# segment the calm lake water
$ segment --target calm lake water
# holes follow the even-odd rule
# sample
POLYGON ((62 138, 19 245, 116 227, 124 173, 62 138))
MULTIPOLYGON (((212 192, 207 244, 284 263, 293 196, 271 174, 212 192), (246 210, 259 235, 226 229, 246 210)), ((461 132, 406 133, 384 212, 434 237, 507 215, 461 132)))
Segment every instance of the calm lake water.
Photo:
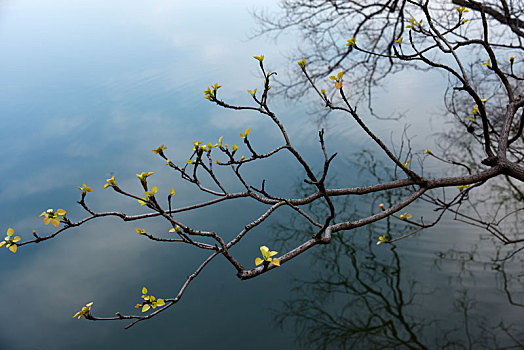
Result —
MULTIPOLYGON (((179 304, 155 318, 124 331, 124 322, 92 322, 71 318, 84 305, 93 300, 93 313, 99 317, 134 313, 144 285, 157 297, 172 297, 205 256, 189 247, 153 242, 135 234, 136 224, 109 218, 95 221, 38 245, 23 246, 15 255, 3 248, 0 252, 0 296, 0 349, 222 349, 383 348, 495 348, 524 346, 523 313, 524 299, 521 254, 504 262, 492 260, 506 256, 510 248, 501 246, 482 231, 449 219, 439 226, 392 246, 375 246, 378 236, 386 232, 396 235, 406 228, 396 221, 385 222, 335 238, 331 246, 321 247, 254 280, 238 281, 233 268, 223 259, 216 259, 190 287, 179 304)), ((64 208, 73 221, 86 216, 77 203, 81 195, 75 187, 86 183, 95 190, 87 196, 89 205, 97 211, 112 210, 140 213, 145 209, 109 190, 102 190, 106 178, 115 176, 120 187, 140 193, 135 173, 151 171, 160 192, 175 187, 177 206, 194 203, 207 198, 179 180, 151 150, 165 143, 170 160, 185 163, 195 140, 216 142, 220 136, 240 145, 239 133, 251 127, 251 138, 256 147, 270 149, 281 142, 272 123, 256 114, 223 110, 203 99, 203 89, 219 81, 221 97, 238 104, 249 103, 248 90, 262 85, 254 55, 264 54, 268 67, 282 76, 296 68, 292 50, 298 43, 291 33, 276 41, 261 37, 248 40, 256 27, 250 9, 276 10, 276 2, 236 1, 59 1, 0 1, 0 116, 3 126, 0 141, 0 218, 4 232, 11 227, 27 241, 34 229, 43 234, 52 232, 38 215, 47 208, 64 208)), ((425 141, 435 131, 417 116, 438 111, 446 79, 439 75, 422 77, 408 72, 401 79, 388 81, 377 110, 410 105, 406 119, 399 122, 370 120, 370 126, 385 138, 410 123, 414 148, 433 147, 425 141)), ((352 155, 373 146, 356 127, 335 114, 327 124, 328 150, 340 152, 333 169, 332 184, 341 185, 374 183, 352 155)), ((317 142, 317 126, 309 97, 297 102, 284 100, 275 84, 272 105, 287 127, 294 143, 310 162, 320 165, 321 155, 317 142)), ((233 252, 248 267, 259 253, 258 246, 266 244, 282 253, 299 239, 312 235, 303 225, 290 219, 292 212, 282 211, 263 227, 253 231, 233 252)), ((184 214, 181 219, 230 238, 265 208, 248 202, 235 201, 213 209, 184 214)), ((247 169, 246 176, 255 184, 266 178, 270 191, 289 195, 299 192, 303 176, 288 156, 247 169)), ((378 208, 373 198, 354 198, 338 216, 365 215, 378 208)), ((139 224, 150 232, 165 232, 170 227, 156 219, 139 224)), ((416 216, 431 215, 431 208, 418 205, 408 208, 416 216)))

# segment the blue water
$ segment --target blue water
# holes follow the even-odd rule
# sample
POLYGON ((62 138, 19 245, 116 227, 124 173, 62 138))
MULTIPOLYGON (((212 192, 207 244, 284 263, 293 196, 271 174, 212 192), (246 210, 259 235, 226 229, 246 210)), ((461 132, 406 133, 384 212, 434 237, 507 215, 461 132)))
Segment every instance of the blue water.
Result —
MULTIPOLYGON (((0 250, 0 296, 0 349, 113 349, 117 348, 242 349, 301 349, 308 343, 313 348, 388 347, 401 337, 400 347, 438 348, 446 338, 455 348, 484 347, 513 344, 509 334, 522 341, 522 263, 518 257, 501 266, 490 261, 501 246, 489 239, 480 239, 482 232, 449 220, 444 224, 392 247, 374 246, 379 232, 385 232, 385 223, 348 234, 344 242, 320 248, 255 279, 240 282, 226 259, 216 259, 190 286, 180 303, 153 319, 124 330, 125 322, 92 322, 71 318, 84 305, 93 300, 93 313, 98 316, 133 313, 144 285, 157 297, 172 297, 205 256, 193 248, 153 242, 137 235, 133 228, 140 226, 161 234, 170 227, 157 219, 138 224, 109 218, 95 221, 40 244, 21 247, 16 254, 0 250), (354 343, 335 331, 326 333, 322 321, 332 316, 340 330, 359 329, 374 312, 397 327, 399 336, 393 338, 390 330, 359 332, 367 336, 354 343), (357 271, 378 292, 356 297, 347 286, 362 288, 355 276, 357 271), (398 312, 389 313, 384 305, 401 300, 404 323, 398 312), (326 288, 326 279, 346 286, 338 290, 326 288), (492 337, 483 328, 492 329, 502 321, 509 331, 494 328, 492 337), (367 302, 377 306, 371 312, 363 307, 367 302), (413 300, 397 299, 399 292, 413 300), (417 337, 408 339, 411 330, 417 337)), ((169 159, 184 164, 195 140, 216 142, 220 136, 240 145, 239 133, 251 127, 254 146, 268 150, 281 142, 273 124, 257 114, 224 110, 204 100, 202 90, 219 81, 221 97, 239 104, 250 102, 246 90, 262 86, 254 55, 264 54, 269 68, 284 73, 295 65, 287 56, 296 43, 291 35, 276 42, 262 38, 248 39, 256 26, 248 10, 276 6, 274 2, 234 1, 197 2, 159 1, 55 1, 51 2, 7 1, 0 3, 0 115, 3 131, 0 140, 0 231, 11 227, 27 241, 33 229, 42 234, 53 232, 38 215, 47 208, 65 208, 73 221, 86 215, 75 202, 81 197, 76 187, 86 183, 94 189, 86 201, 95 211, 116 210, 134 214, 143 212, 136 202, 101 188, 113 174, 122 188, 141 193, 135 173, 155 171, 151 179, 161 192, 175 186, 177 206, 191 204, 207 198, 170 171, 151 150, 165 143, 169 159)), ((340 151, 331 180, 340 186, 371 180, 349 161, 352 154, 372 145, 341 116, 334 115, 327 127, 328 149, 340 151)), ((319 170, 321 155, 317 142, 318 127, 308 109, 312 101, 289 102, 276 93, 271 103, 287 127, 294 143, 319 170)), ((249 202, 234 201, 212 209, 185 213, 179 218, 230 238, 265 208, 249 202)), ((248 267, 259 253, 258 247, 264 243, 282 252, 296 239, 287 236, 295 226, 289 219, 291 212, 284 210, 244 239, 232 252, 248 267)), ((292 195, 304 176, 288 155, 281 155, 246 170, 246 177, 258 185, 265 178, 270 192, 292 195)), ((446 81, 433 80, 422 96, 393 96, 400 105, 411 100, 414 117, 446 81)), ((404 125, 370 120, 370 125, 385 138, 404 125)), ((347 214, 355 208, 367 213, 376 209, 370 197, 349 203, 347 214)), ((420 120, 407 120, 419 137, 417 147, 425 148, 420 120)), ((408 74, 410 85, 420 94, 424 80, 408 74)), ((302 239, 311 234, 299 224, 298 233, 302 239)), ((239 185, 227 177, 224 182, 234 188, 239 185)), ((420 216, 430 209, 415 207, 420 216)))

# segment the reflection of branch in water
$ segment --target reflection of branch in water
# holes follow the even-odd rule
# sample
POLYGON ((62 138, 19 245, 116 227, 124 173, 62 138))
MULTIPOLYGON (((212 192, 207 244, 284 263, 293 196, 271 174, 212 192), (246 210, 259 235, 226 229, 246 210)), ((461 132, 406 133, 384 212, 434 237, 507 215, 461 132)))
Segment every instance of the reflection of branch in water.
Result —
POLYGON ((514 291, 510 289, 518 290, 520 295, 520 299, 524 299, 524 281, 522 278, 522 274, 515 276, 510 275, 506 272, 505 267, 506 263, 511 263, 515 258, 520 251, 524 249, 524 247, 520 247, 522 248, 512 250, 512 251, 506 253, 505 257, 498 257, 501 253, 500 249, 497 249, 497 255, 495 259, 492 260, 494 264, 493 269, 499 272, 497 277, 502 280, 502 287, 509 303, 512 305, 520 307, 524 307, 524 303, 515 301, 514 291), (511 284, 514 282, 519 285, 515 286, 517 287, 512 288, 511 284))
POLYGON ((462 287, 464 287, 461 282, 467 278, 473 278, 473 272, 468 268, 468 264, 475 262, 475 257, 479 258, 478 248, 478 244, 474 244, 469 251, 462 251, 454 249, 450 249, 445 252, 436 252, 436 258, 434 262, 434 267, 440 270, 442 269, 442 265, 445 263, 455 262, 454 267, 454 277, 449 277, 449 283, 455 285, 455 286, 459 285, 462 287))
MULTIPOLYGON (((335 244, 324 247, 318 254, 318 261, 322 263, 322 271, 314 281, 297 280, 296 298, 287 302, 277 316, 281 325, 294 321, 301 345, 317 349, 335 348, 352 348, 364 346, 375 349, 409 348, 416 349, 424 349, 428 348, 419 339, 418 334, 434 322, 422 319, 415 322, 409 311, 410 308, 420 308, 414 303, 416 284, 413 280, 405 282, 401 279, 401 261, 395 247, 391 245, 386 255, 377 256, 373 249, 375 236, 371 231, 363 241, 359 234, 350 239, 337 235, 332 236, 335 244)), ((311 235, 315 232, 306 232, 299 222, 292 220, 290 224, 281 224, 277 227, 284 233, 281 243, 286 244, 286 240, 291 236, 297 239, 302 235, 311 235)), ((357 211, 348 201, 340 201, 336 217, 350 217, 359 215, 357 211)), ((386 219, 386 230, 388 234, 394 228, 391 219, 386 219)), ((321 213, 328 208, 308 208, 308 212, 321 213)), ((381 171, 380 166, 370 168, 376 177, 381 171)), ((385 193, 387 203, 391 202, 392 193, 385 193)), ((299 185, 297 192, 302 192, 303 186, 299 185)))
POLYGON ((455 302, 455 308, 458 310, 462 310, 463 314, 464 322, 464 333, 467 340, 468 349, 472 349, 472 336, 470 332, 469 325, 469 316, 468 311, 474 307, 474 302, 468 298, 467 291, 462 291, 461 296, 455 302))
MULTIPOLYGON (((361 240, 357 234, 351 241, 344 240, 339 236, 333 236, 337 244, 324 247, 318 255, 322 258, 323 266, 312 266, 311 277, 295 280, 295 293, 277 313, 277 318, 282 326, 292 325, 295 329, 301 346, 314 349, 382 349, 407 348, 414 349, 437 348, 464 349, 489 348, 518 348, 524 340, 524 332, 509 321, 484 316, 481 303, 468 291, 468 287, 479 277, 470 264, 478 264, 479 252, 452 251, 438 255, 439 266, 451 262, 459 262, 455 268, 456 277, 448 281, 449 285, 431 289, 412 280, 406 282, 406 266, 394 245, 390 245, 391 249, 380 251, 382 255, 377 255, 371 233, 366 240, 361 240), (427 300, 435 299, 444 291, 459 286, 451 309, 445 308, 436 313, 424 309, 427 300)), ((498 265, 497 273, 505 279, 502 288, 506 293, 511 304, 521 308, 522 304, 514 302, 510 291, 504 265, 498 265)), ((391 224, 388 229, 396 229, 391 224)))
POLYGON ((353 348, 365 344, 373 349, 406 347, 416 349, 426 349, 425 345, 420 342, 417 335, 418 331, 432 323, 427 321, 414 322, 405 309, 413 305, 415 282, 408 282, 407 292, 401 288, 400 259, 394 248, 391 249, 391 255, 387 259, 375 256, 371 249, 371 244, 367 245, 368 250, 363 247, 348 243, 336 235, 337 244, 325 248, 321 254, 327 270, 313 281, 298 281, 296 290, 301 296, 286 303, 278 318, 282 324, 292 319, 296 322, 296 327, 304 341, 301 345, 308 345, 312 348, 328 348, 334 346, 338 348, 353 348), (338 308, 341 302, 343 306, 338 308))
MULTIPOLYGON (((295 280, 294 294, 277 312, 277 319, 282 327, 293 327, 301 347, 315 349, 413 349, 440 348, 444 349, 519 348, 524 341, 524 332, 509 320, 497 319, 492 315, 488 318, 481 302, 477 302, 478 291, 469 289, 486 278, 478 272, 491 271, 503 281, 497 288, 505 293, 510 305, 520 307, 521 294, 515 296, 514 290, 522 290, 511 285, 511 272, 506 273, 506 267, 519 263, 518 247, 514 245, 504 246, 497 245, 498 241, 491 239, 498 254, 503 247, 511 249, 502 264, 498 260, 496 265, 486 261, 482 253, 480 242, 473 245, 470 250, 451 249, 437 254, 434 265, 439 269, 434 274, 447 272, 450 277, 443 285, 436 280, 430 284, 423 284, 424 276, 418 277, 412 273, 427 274, 401 255, 394 244, 382 246, 380 250, 376 249, 376 231, 383 232, 388 238, 411 229, 416 225, 390 217, 385 220, 363 230, 368 230, 367 236, 363 231, 349 237, 333 236, 334 244, 324 247, 318 253, 308 276, 295 280), (441 301, 442 296, 451 298, 449 304, 441 301)), ((367 198, 356 203, 337 203, 338 207, 344 209, 336 211, 336 217, 349 218, 362 214, 370 201, 369 208, 376 207, 377 201, 387 204, 397 201, 396 197, 404 195, 404 189, 384 193, 378 198, 367 198)), ((277 228, 283 233, 281 243, 286 244, 286 239, 291 236, 298 240, 301 235, 313 235, 315 231, 305 232, 303 224, 296 220, 280 224, 277 228)), ((388 176, 386 171, 373 160, 376 166, 365 168, 376 177, 388 176)), ((312 207, 307 210, 312 213, 322 213, 327 207, 312 207)), ((299 184, 297 193, 304 189, 299 184)))
MULTIPOLYGON (((476 245, 469 251, 462 251, 451 249, 446 252, 440 252, 437 256, 437 266, 441 266, 443 262, 458 262, 456 271, 457 277, 449 284, 465 286, 463 288, 468 284, 476 284, 476 281, 480 281, 480 277, 475 274, 476 270, 475 265, 482 264, 489 265, 495 273, 495 280, 502 280, 502 285, 498 284, 497 289, 504 293, 509 304, 516 307, 524 307, 524 303, 515 301, 524 299, 522 280, 519 282, 519 276, 514 276, 506 270, 506 263, 511 267, 521 266, 524 261, 516 254, 524 248, 517 249, 513 246, 509 246, 510 251, 502 252, 503 248, 509 247, 497 245, 498 241, 493 240, 490 236, 489 240, 495 245, 496 257, 492 259, 492 263, 483 263, 476 260, 482 258, 481 254, 478 250, 478 245, 476 245), (518 283, 518 285, 512 286, 512 282, 518 283), (501 257, 502 253, 506 256, 501 257)), ((524 333, 522 329, 512 324, 508 324, 502 321, 495 325, 486 325, 489 321, 496 322, 495 320, 489 320, 485 317, 476 315, 475 320, 475 326, 482 330, 481 337, 486 339, 490 339, 491 343, 496 344, 493 348, 501 348, 500 339, 506 339, 513 345, 508 348, 521 348, 524 340, 524 333)), ((466 322, 469 316, 469 310, 473 310, 476 305, 475 300, 470 297, 467 289, 462 289, 456 302, 456 308, 464 310, 465 327, 468 327, 468 332, 471 325, 471 321, 466 322)))

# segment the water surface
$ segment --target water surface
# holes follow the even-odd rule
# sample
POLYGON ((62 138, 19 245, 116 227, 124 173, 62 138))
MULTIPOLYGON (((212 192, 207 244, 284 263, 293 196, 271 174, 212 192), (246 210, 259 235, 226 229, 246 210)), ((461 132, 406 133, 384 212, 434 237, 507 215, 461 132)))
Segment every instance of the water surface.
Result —
MULTIPOLYGON (((87 302, 94 301, 93 313, 110 317, 114 312, 133 313, 144 284, 156 296, 171 297, 203 259, 202 253, 187 247, 155 243, 136 235, 135 224, 107 218, 64 233, 60 238, 24 247, 15 255, 4 249, 0 253, 1 294, 4 301, 1 308, 0 349, 185 348, 301 349, 307 344, 329 348, 390 346, 427 348, 507 345, 524 337, 519 326, 522 307, 521 261, 515 258, 503 264, 490 262, 500 247, 473 228, 449 222, 392 248, 374 245, 379 231, 399 229, 380 223, 368 230, 351 233, 331 247, 321 248, 256 279, 239 282, 231 265, 218 258, 195 280, 179 304, 154 319, 123 331, 125 323, 72 320, 72 315, 87 302), (378 328, 376 319, 387 325, 378 328)), ((255 25, 248 9, 262 6, 254 1, 189 2, 173 1, 130 2, 126 1, 55 1, 51 2, 7 1, 0 4, 0 117, 4 126, 0 144, 0 205, 2 230, 12 227, 26 240, 34 228, 42 234, 52 232, 37 215, 48 208, 65 208, 72 219, 81 219, 86 213, 75 203, 80 197, 76 186, 86 183, 95 190, 87 196, 90 206, 98 211, 117 210, 140 214, 144 208, 101 187, 113 174, 121 187, 137 192, 141 189, 134 173, 155 171, 154 180, 161 192, 175 186, 179 205, 193 203, 206 198, 166 169, 164 162, 150 151, 165 143, 170 160, 185 163, 195 140, 216 142, 220 136, 241 143, 238 134, 250 126, 255 146, 270 149, 281 142, 273 124, 256 114, 223 110, 203 99, 202 89, 219 81, 223 98, 239 103, 249 103, 247 90, 262 85, 253 55, 264 54, 269 68, 283 73, 295 67, 286 56, 296 44, 291 35, 276 42, 262 38, 247 40, 255 25)), ((354 153, 371 146, 356 127, 335 114, 327 126, 328 148, 340 152, 333 174, 333 183, 347 185, 372 180, 350 161, 354 153)), ((320 166, 321 154, 316 140, 318 127, 307 103, 286 101, 276 94, 272 104, 289 129, 293 142, 309 159, 320 166)), ((213 209, 184 214, 183 219, 231 237, 264 209, 258 205, 236 201, 213 209)), ((294 240, 287 236, 294 228, 302 238, 311 233, 289 221, 290 212, 284 211, 263 227, 253 231, 233 252, 249 267, 262 244, 271 244, 281 250, 294 240)), ((435 79, 430 82, 409 74, 404 77, 420 96, 398 92, 384 93, 384 101, 411 102, 409 118, 418 148, 428 147, 417 113, 439 107, 426 102, 446 81, 435 79)), ((246 171, 256 185, 265 177, 272 192, 290 194, 298 190, 303 176, 288 155, 246 171)), ((386 138, 405 124, 370 120, 370 125, 386 138)), ((366 212, 377 209, 371 198, 348 203, 348 216, 356 207, 366 212)), ((153 219, 143 224, 148 230, 162 232, 170 227, 153 219)), ((410 209, 422 216, 429 208, 417 207, 410 209)), ((264 6, 274 8, 276 3, 264 2, 264 6)))

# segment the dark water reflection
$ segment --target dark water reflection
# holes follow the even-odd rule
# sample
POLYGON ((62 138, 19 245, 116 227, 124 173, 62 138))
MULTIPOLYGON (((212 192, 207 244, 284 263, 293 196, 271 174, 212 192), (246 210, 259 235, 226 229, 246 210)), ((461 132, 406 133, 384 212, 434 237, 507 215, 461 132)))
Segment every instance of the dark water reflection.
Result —
POLYGON ((374 246, 375 238, 370 236, 370 242, 358 242, 358 240, 337 238, 337 246, 329 247, 318 253, 318 266, 311 269, 316 278, 299 278, 295 283, 294 298, 285 302, 283 310, 276 313, 284 328, 294 329, 300 335, 298 339, 305 348, 326 349, 389 349, 396 348, 427 349, 438 348, 461 349, 481 348, 485 349, 522 348, 524 336, 521 325, 522 303, 522 283, 514 280, 511 287, 507 285, 508 278, 515 279, 504 270, 506 264, 494 264, 486 271, 472 271, 481 263, 469 257, 470 252, 451 252, 438 257, 436 262, 439 266, 452 264, 456 265, 444 272, 427 271, 435 275, 430 283, 418 280, 418 274, 424 273, 424 269, 413 265, 417 261, 410 261, 409 252, 395 247, 388 247, 378 253, 374 246))
MULTIPOLYGON (((436 348, 493 347, 516 344, 524 338, 519 323, 522 319, 522 263, 518 255, 504 263, 492 263, 490 258, 508 253, 489 240, 479 240, 479 232, 448 222, 431 232, 393 246, 375 246, 377 234, 402 229, 389 222, 336 238, 332 244, 256 279, 240 283, 229 263, 218 259, 196 280, 176 308, 124 332, 124 324, 72 320, 72 315, 86 302, 95 301, 93 311, 101 316, 133 312, 143 285, 157 296, 171 296, 202 259, 201 254, 185 247, 157 244, 137 236, 132 225, 111 219, 91 223, 45 244, 27 246, 14 256, 4 249, 0 253, 0 294, 4 301, 0 307, 0 349, 116 349, 120 348, 241 349, 300 349, 308 344, 313 348, 436 348)), ((175 186, 180 205, 193 203, 203 198, 169 172, 150 150, 166 143, 172 161, 185 162, 192 141, 234 137, 250 126, 257 146, 270 147, 277 141, 271 124, 250 114, 224 112, 202 99, 202 89, 218 80, 224 85, 225 97, 241 102, 259 81, 251 56, 263 52, 277 72, 287 69, 280 51, 290 45, 246 40, 245 32, 253 24, 245 8, 247 2, 189 2, 157 0, 149 3, 109 2, 0 2, 0 77, 0 117, 3 124, 0 142, 0 230, 12 227, 26 240, 33 228, 48 233, 38 216, 46 208, 65 208, 71 218, 79 219, 85 215, 75 203, 79 198, 78 184, 86 183, 95 189, 87 201, 99 211, 116 209, 138 214, 140 207, 101 189, 107 177, 115 175, 120 185, 131 190, 139 189, 134 173, 155 171, 155 183, 161 191, 175 186)), ((234 201, 215 210, 188 213, 183 219, 220 232, 233 233, 259 214, 261 207, 234 201)), ((311 161, 321 158, 316 140, 317 130, 303 107, 275 97, 275 105, 288 127, 295 143, 311 161)), ((248 171, 251 179, 268 178, 268 186, 277 193, 290 192, 296 187, 296 166, 285 157, 248 171)), ((331 148, 340 150, 340 159, 367 146, 352 126, 338 127, 336 118, 328 131, 331 148)), ((248 265, 257 255, 260 244, 278 245, 270 227, 255 230, 234 253, 248 265)), ((289 212, 283 212, 272 221, 273 227, 287 228, 288 242, 308 233, 299 222, 289 222, 289 212)), ((340 182, 362 181, 357 168, 341 165, 337 169, 340 182)), ((377 207, 372 199, 358 203, 363 215, 377 207)), ((148 230, 164 232, 167 226, 154 220, 146 223, 148 230)), ((387 132, 403 126, 381 124, 387 132)), ((355 202, 341 208, 353 213, 355 202)))
MULTIPOLYGON (((429 230, 423 234, 433 236, 428 241, 419 236, 397 245, 377 246, 377 232, 394 235, 398 232, 409 232, 399 220, 392 219, 381 225, 375 225, 347 234, 340 234, 334 237, 334 244, 315 251, 309 270, 294 279, 293 297, 284 302, 284 308, 274 311, 282 328, 297 331, 297 340, 304 348, 319 349, 515 349, 524 347, 524 332, 521 326, 524 296, 521 270, 523 261, 514 248, 505 249, 494 238, 467 227, 449 226, 444 234, 429 230), (443 240, 456 247, 438 252, 437 240, 443 240), (457 234, 466 235, 467 240, 458 245, 452 241, 457 234)), ((304 227, 292 222, 279 226, 283 245, 290 234, 304 235, 304 227)), ((338 216, 346 217, 351 210, 347 207, 338 216)), ((304 236, 313 235, 313 230, 304 236)))

